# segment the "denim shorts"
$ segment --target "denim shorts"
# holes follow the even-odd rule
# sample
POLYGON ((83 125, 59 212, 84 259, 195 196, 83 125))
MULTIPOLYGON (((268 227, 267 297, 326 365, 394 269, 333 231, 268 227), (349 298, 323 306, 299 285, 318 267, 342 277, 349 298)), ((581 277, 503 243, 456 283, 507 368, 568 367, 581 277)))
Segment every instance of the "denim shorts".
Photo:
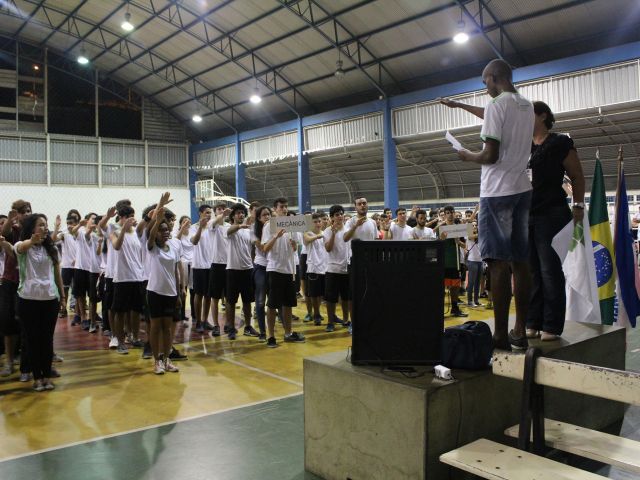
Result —
POLYGON ((519 194, 497 197, 480 197, 480 210, 478 224, 478 243, 483 260, 497 260, 521 262, 527 262, 529 254, 528 250, 528 233, 529 215, 532 192, 528 191, 519 194))

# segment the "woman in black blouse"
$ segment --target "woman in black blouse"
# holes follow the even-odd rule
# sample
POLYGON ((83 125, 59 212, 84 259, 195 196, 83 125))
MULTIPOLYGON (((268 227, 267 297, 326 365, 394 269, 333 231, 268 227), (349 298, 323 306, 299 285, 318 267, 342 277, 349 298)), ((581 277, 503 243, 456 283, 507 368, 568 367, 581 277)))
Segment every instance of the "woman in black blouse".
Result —
POLYGON ((572 140, 569 136, 550 132, 556 120, 548 105, 543 102, 534 102, 535 122, 530 162, 533 190, 530 214, 529 234, 530 258, 533 286, 527 324, 527 338, 534 338, 540 336, 543 341, 557 340, 562 333, 565 320, 565 280, 560 259, 551 246, 552 239, 572 218, 575 222, 582 221, 584 214, 584 202, 585 182, 581 164, 572 140), (571 179, 573 202, 571 208, 567 203, 563 182, 566 174, 571 179))

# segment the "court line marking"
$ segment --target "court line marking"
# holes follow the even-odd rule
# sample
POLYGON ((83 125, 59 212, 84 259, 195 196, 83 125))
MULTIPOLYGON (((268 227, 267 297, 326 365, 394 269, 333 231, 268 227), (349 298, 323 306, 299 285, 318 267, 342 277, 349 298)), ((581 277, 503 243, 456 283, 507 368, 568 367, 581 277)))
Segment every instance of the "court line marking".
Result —
POLYGON ((130 434, 185 422, 225 413, 239 409, 258 405, 266 403, 303 395, 303 391, 290 394, 271 398, 264 400, 248 403, 211 412, 196 415, 182 419, 168 421, 138 428, 83 440, 64 444, 56 446, 16 455, 2 459, 0 459, 0 464, 14 460, 50 452, 62 449, 99 441, 130 434))
POLYGON ((303 383, 298 382, 294 380, 278 375, 262 369, 245 364, 236 360, 235 360, 222 356, 217 358, 230 363, 262 374, 297 386, 299 387, 303 387, 303 383))

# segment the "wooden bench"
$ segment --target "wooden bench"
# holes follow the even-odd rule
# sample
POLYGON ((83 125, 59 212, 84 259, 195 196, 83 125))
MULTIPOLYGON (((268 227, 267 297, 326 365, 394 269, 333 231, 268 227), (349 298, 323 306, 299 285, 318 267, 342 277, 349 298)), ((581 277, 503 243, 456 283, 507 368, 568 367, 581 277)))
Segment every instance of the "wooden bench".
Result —
POLYGON ((559 421, 544 418, 543 386, 551 387, 640 406, 640 373, 612 369, 541 357, 539 350, 530 348, 526 355, 504 352, 493 357, 493 374, 523 381, 522 412, 520 424, 509 428, 505 431, 506 435, 518 438, 518 450, 485 439, 481 439, 440 456, 442 462, 484 478, 495 479, 534 480, 551 479, 589 479, 602 477, 543 457, 545 443, 549 447, 615 466, 621 469, 640 474, 640 442, 627 439, 559 421))

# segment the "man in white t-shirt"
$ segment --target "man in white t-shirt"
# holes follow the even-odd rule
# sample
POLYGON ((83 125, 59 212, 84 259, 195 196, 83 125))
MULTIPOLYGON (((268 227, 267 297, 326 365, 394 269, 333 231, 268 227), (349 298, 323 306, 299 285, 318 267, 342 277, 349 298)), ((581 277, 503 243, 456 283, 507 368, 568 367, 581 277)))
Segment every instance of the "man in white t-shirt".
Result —
MULTIPOLYGON (((264 251, 267 255, 268 298, 267 303, 267 328, 268 334, 267 347, 272 348, 277 347, 275 336, 275 322, 277 309, 281 309, 283 326, 285 331, 284 342, 304 342, 305 338, 302 334, 292 331, 291 322, 292 308, 297 305, 295 285, 295 273, 296 273, 294 256, 297 251, 297 242, 293 240, 291 234, 282 229, 272 235, 268 223, 263 229, 261 241, 264 251)), ((275 217, 282 217, 287 216, 288 208, 288 201, 284 198, 277 198, 274 202, 275 217)))
POLYGON ((640 232, 640 227, 639 229, 640 223, 640 208, 639 206, 639 211, 635 213, 632 217, 632 228, 637 230, 636 233, 636 239, 640 241, 640 234, 637 232, 640 232))
POLYGON ((244 222, 248 211, 244 205, 238 203, 232 206, 229 216, 232 223, 225 232, 227 239, 226 288, 225 297, 227 302, 226 311, 226 329, 230 340, 235 340, 237 332, 235 325, 235 306, 240 296, 242 300, 242 307, 245 325, 244 332, 245 336, 259 337, 258 333, 251 324, 252 316, 251 304, 254 297, 252 281, 253 262, 251 256, 251 250, 252 244, 250 226, 244 222))
POLYGON ((198 223, 191 226, 189 235, 192 244, 194 244, 192 269, 193 275, 193 288, 195 295, 195 309, 196 331, 203 334, 204 330, 203 322, 207 323, 211 300, 209 294, 209 280, 212 256, 211 239, 211 229, 208 227, 212 216, 212 210, 210 206, 205 204, 199 207, 199 213, 200 217, 198 223))
POLYGON ((396 222, 389 222, 383 227, 384 231, 385 239, 402 240, 410 240, 411 238, 412 228, 407 225, 407 214, 405 208, 397 208, 395 212, 396 216, 396 222))
POLYGON ((427 220, 427 216, 426 211, 422 209, 418 209, 415 214, 417 224, 413 228, 411 233, 411 237, 416 240, 435 240, 436 236, 432 228, 426 227, 427 220))
MULTIPOLYGON (((211 299, 211 310, 213 322, 213 326, 203 320, 202 327, 208 330, 212 330, 212 335, 217 337, 220 333, 219 320, 219 310, 220 300, 225 298, 227 259, 227 238, 226 233, 229 226, 224 222, 228 217, 231 210, 227 208, 225 203, 217 203, 214 209, 215 214, 211 226, 211 249, 212 253, 209 280, 208 292, 211 299)), ((225 324, 225 333, 229 333, 226 331, 231 327, 225 324)))
POLYGON ((344 208, 340 205, 332 205, 329 214, 333 224, 323 232, 325 248, 328 253, 327 266, 325 277, 325 296, 328 318, 327 332, 333 332, 335 328, 335 322, 349 326, 349 315, 351 307, 351 297, 348 268, 350 255, 350 242, 343 239, 347 231, 344 225, 344 208), (341 303, 343 316, 342 321, 336 316, 336 308, 339 298, 341 303))
POLYGON ((352 240, 376 240, 378 233, 376 221, 367 217, 368 211, 368 204, 367 199, 363 197, 360 197, 355 199, 356 216, 349 219, 345 224, 346 231, 343 239, 346 243, 352 240))
POLYGON ((484 260, 488 262, 491 279, 495 320, 494 343, 497 349, 526 349, 528 345, 525 330, 531 283, 528 261, 528 222, 532 188, 526 172, 529 157, 534 126, 534 111, 531 102, 519 94, 513 85, 511 68, 505 61, 496 59, 489 62, 482 74, 482 79, 492 99, 485 109, 448 100, 441 100, 446 106, 462 108, 484 119, 481 134, 485 148, 480 152, 474 153, 464 150, 457 152, 461 161, 478 163, 482 166, 480 196, 480 211, 478 224, 480 251, 484 260), (508 333, 508 315, 511 299, 510 266, 514 277, 514 293, 516 308, 516 322, 513 330, 508 333))

